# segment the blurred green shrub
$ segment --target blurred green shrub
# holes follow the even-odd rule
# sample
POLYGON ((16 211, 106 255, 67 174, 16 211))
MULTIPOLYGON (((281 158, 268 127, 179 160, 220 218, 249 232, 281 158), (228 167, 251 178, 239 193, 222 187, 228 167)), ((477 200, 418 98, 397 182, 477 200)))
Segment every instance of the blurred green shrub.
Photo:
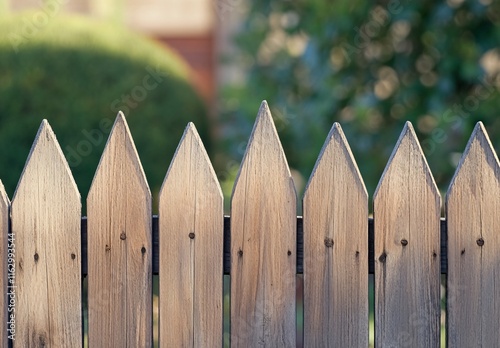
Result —
POLYGON ((334 121, 340 122, 349 141, 370 194, 372 194, 406 120, 412 120, 439 187, 445 191, 475 123, 480 119, 484 122, 496 149, 500 151, 500 100, 498 90, 500 83, 500 2, 492 1, 430 0, 414 2, 394 0, 368 2, 359 0, 319 1, 256 0, 249 3, 248 12, 235 39, 239 53, 226 58, 245 69, 245 79, 224 87, 221 107, 226 120, 226 149, 238 161, 243 155, 233 144, 246 141, 261 100, 267 99, 276 122, 290 166, 296 168, 307 178, 311 172, 322 145, 334 121))
POLYGON ((103 149, 116 115, 120 109, 125 113, 152 191, 156 191, 160 186, 178 142, 188 121, 194 121, 208 148, 208 130, 207 109, 188 81, 188 68, 174 53, 155 43, 121 28, 84 18, 63 15, 51 16, 40 11, 0 17, 0 177, 11 197, 22 170, 37 130, 43 118, 47 118, 55 132, 78 185, 84 201, 103 149))

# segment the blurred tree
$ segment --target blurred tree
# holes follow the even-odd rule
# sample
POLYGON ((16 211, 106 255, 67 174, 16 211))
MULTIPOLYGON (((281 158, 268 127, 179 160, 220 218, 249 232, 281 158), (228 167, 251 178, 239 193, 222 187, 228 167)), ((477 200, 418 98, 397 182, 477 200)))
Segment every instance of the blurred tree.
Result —
MULTIPOLYGON (((439 187, 445 191, 476 120, 483 120, 497 150, 500 146, 500 118, 496 117, 500 106, 498 91, 500 66, 500 3, 489 0, 471 1, 456 0, 415 2, 394 0, 370 2, 355 0, 342 0, 334 2, 315 0, 284 1, 274 0, 256 0, 248 3, 248 14, 235 41, 240 55, 229 58, 242 63, 247 71, 246 78, 241 84, 228 86, 223 89, 221 107, 226 123, 225 132, 230 142, 246 141, 261 100, 268 99, 291 167, 298 169, 305 177, 309 176, 328 131, 334 121, 340 121, 348 138, 370 194, 372 194, 405 121, 412 120, 439 187)), ((237 147, 231 147, 233 158, 242 159, 237 147)))
POLYGON ((0 17, 0 126, 0 177, 11 197, 22 170, 37 130, 43 118, 47 118, 55 132, 78 185, 84 202, 100 157, 118 110, 125 113, 153 194, 159 189, 183 131, 189 121, 195 123, 205 143, 209 149, 207 109, 188 80, 189 70, 178 56, 158 44, 121 28, 84 18, 61 15, 53 16, 43 10, 12 16, 0 17))

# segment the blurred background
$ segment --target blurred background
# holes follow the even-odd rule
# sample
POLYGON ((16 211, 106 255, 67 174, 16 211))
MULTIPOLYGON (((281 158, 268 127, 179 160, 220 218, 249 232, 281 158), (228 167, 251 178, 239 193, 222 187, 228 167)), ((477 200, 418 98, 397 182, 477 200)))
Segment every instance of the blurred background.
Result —
POLYGON ((353 0, 330 3, 326 1, 163 0, 0 0, 0 162, 0 175, 11 198, 41 118, 48 118, 56 133, 84 198, 85 197, 116 112, 121 109, 126 114, 153 193, 158 190, 187 121, 194 121, 209 152, 225 194, 228 198, 260 103, 264 98, 269 102, 300 196, 331 125, 337 120, 343 126, 368 189, 372 194, 405 121, 412 120, 439 187, 445 192, 474 124, 483 120, 497 150, 500 143, 500 127, 498 86, 500 82, 500 3, 489 0, 469 1, 456 0, 411 2, 398 0, 367 2, 353 0))
POLYGON ((116 113, 121 109, 125 113, 155 199, 173 154, 187 122, 195 123, 207 148, 224 191, 228 213, 230 194, 261 100, 268 101, 293 174, 299 199, 330 128, 335 121, 341 122, 371 196, 406 120, 413 123, 439 188, 444 194, 475 123, 482 119, 496 150, 500 150, 500 96, 500 3, 489 0, 388 1, 252 0, 0 0, 0 176, 11 198, 42 117, 48 119, 70 164, 84 201, 116 113))

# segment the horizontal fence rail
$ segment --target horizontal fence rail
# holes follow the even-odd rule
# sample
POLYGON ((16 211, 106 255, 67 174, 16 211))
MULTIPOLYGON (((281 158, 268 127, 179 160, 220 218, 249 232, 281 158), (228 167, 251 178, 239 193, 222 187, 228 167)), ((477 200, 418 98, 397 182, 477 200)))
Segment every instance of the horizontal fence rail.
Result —
POLYGON ((230 216, 224 216, 224 198, 214 169, 194 125, 188 123, 159 192, 159 215, 152 216, 152 195, 124 115, 118 114, 87 197, 87 217, 81 217, 81 196, 55 135, 47 121, 42 122, 11 202, 0 181, 0 285, 5 296, 0 296, 0 310, 7 322, 0 334, 0 347, 82 347, 86 336, 89 347, 153 347, 153 330, 157 330, 159 347, 368 347, 369 300, 368 277, 373 274, 375 305, 374 327, 376 347, 439 347, 442 309, 441 286, 442 274, 446 274, 446 340, 449 347, 496 347, 500 341, 500 294, 498 287, 500 276, 500 164, 482 122, 476 125, 444 199, 445 217, 441 217, 441 196, 411 123, 406 122, 373 197, 373 219, 368 212, 368 193, 340 124, 334 123, 308 181, 303 198, 303 216, 297 216, 297 198, 292 176, 267 103, 262 103, 233 189, 230 216), (156 329, 153 317, 153 275, 159 275, 158 318, 156 329), (229 275, 229 293, 224 298, 224 275, 229 275), (83 302, 87 302, 88 320, 83 319, 83 302), (303 338, 296 332, 298 323, 303 322, 303 338), (297 312, 299 302, 303 300, 303 317, 297 312), (230 320, 230 331, 224 323, 224 315, 230 320), (83 330, 82 322, 88 322, 88 331, 83 330))

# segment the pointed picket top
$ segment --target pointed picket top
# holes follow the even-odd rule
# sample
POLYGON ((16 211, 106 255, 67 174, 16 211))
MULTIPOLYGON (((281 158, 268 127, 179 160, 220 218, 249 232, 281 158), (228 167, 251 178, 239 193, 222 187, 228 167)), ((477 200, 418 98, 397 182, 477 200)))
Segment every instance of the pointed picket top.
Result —
POLYGON ((32 179, 25 179, 25 172, 30 169, 30 164, 34 166, 36 164, 31 164, 32 162, 37 164, 41 162, 46 161, 49 163, 57 164, 58 168, 61 172, 61 175, 64 175, 69 182, 78 198, 80 200, 80 194, 70 168, 66 160, 61 148, 51 127, 47 120, 43 119, 39 128, 22 173, 12 199, 14 201, 19 190, 24 181, 32 179), (36 156, 36 160, 32 158, 36 156))
POLYGON ((468 142, 465 150, 459 162, 456 170, 450 184, 447 194, 447 201, 451 195, 452 197, 454 187, 458 185, 456 182, 462 180, 466 180, 468 184, 478 182, 483 172, 478 169, 481 168, 491 168, 495 173, 499 173, 500 169, 499 159, 495 151, 485 128, 482 122, 478 122, 475 127, 468 142), (476 168, 472 171, 463 170, 463 167, 468 167, 464 163, 468 161, 475 161, 474 165, 476 168))
POLYGON ((448 190, 446 205, 448 240, 448 340, 450 346, 496 346, 500 340, 498 325, 500 321, 500 306, 491 304, 500 303, 500 297, 496 280, 500 278, 500 240, 498 230, 500 223, 500 167, 498 158, 493 148, 483 124, 479 122, 474 129, 448 190))
POLYGON ((440 195, 411 123, 407 122, 396 145, 380 181, 374 196, 375 266, 375 310, 376 346, 398 346, 407 345, 410 341, 412 346, 439 346, 440 296, 440 195))
POLYGON ((40 345, 80 347, 82 343, 81 316, 81 242, 80 230, 81 212, 80 196, 70 170, 50 125, 45 119, 40 127, 15 192, 11 207, 11 226, 16 239, 16 261, 20 262, 20 267, 16 267, 16 335, 15 346, 23 347, 40 345))
POLYGON ((183 163, 189 160, 189 156, 192 156, 203 168, 205 172, 205 179, 213 186, 214 190, 218 191, 220 196, 224 197, 217 177, 205 148, 194 123, 189 122, 182 136, 166 175, 160 191, 160 197, 163 196, 164 187, 168 180, 171 172, 175 170, 176 163, 179 162, 183 163), (187 145, 195 153, 182 153, 182 151, 186 151, 187 145))
POLYGON ((128 347, 137 346, 152 346, 152 279, 151 194, 131 135, 124 116, 120 111, 115 121, 100 161, 87 198, 88 260, 89 346, 103 347, 112 346, 128 347))
POLYGON ((293 182, 281 144, 267 103, 263 102, 260 108, 234 188, 231 203, 231 347, 253 347, 261 345, 272 347, 296 345, 295 310, 296 238, 296 196, 293 182))
POLYGON ((308 188, 318 175, 317 174, 318 172, 327 170, 326 166, 335 167, 336 161, 343 160, 348 167, 349 171, 356 180, 356 185, 368 198, 368 194, 360 172, 349 145, 341 126, 338 122, 335 122, 332 127, 322 148, 319 156, 316 162, 311 175, 305 189, 304 198, 307 194, 308 188), (336 155, 340 155, 340 157, 333 157, 336 155))
POLYGON ((335 122, 321 151, 306 189, 303 202, 304 270, 304 346, 319 347, 329 347, 368 346, 368 195, 359 171, 346 139, 339 124, 335 122))
POLYGON ((137 179, 142 187, 151 195, 149 187, 138 153, 123 112, 119 111, 112 128, 99 163, 89 191, 89 197, 94 186, 94 182, 100 173, 105 171, 100 169, 105 165, 103 162, 113 162, 114 159, 111 157, 121 154, 129 159, 133 165, 134 174, 137 174, 137 179))
POLYGON ((4 187, 2 180, 0 180, 0 209, 5 209, 9 207, 10 205, 10 201, 4 187))
POLYGON ((221 347, 223 343, 223 231, 224 227, 223 214, 223 195, 215 173, 205 149, 194 125, 190 122, 185 130, 161 188, 159 200, 159 237, 160 292, 159 317, 160 347, 221 347))
MULTIPOLYGON (((7 254, 6 250, 8 245, 9 232, 9 210, 10 202, 2 182, 0 179, 0 254, 2 258, 2 261, 0 265, 0 287, 6 294, 14 284, 10 282, 7 277, 8 272, 7 269, 7 254)), ((8 335, 6 328, 0 331, 0 347, 7 347, 8 345, 7 341, 8 335)), ((7 304, 8 296, 0 296, 0 313, 7 313, 7 304)), ((11 245, 12 240, 9 243, 11 245)))
POLYGON ((249 169, 248 166, 253 166, 254 156, 263 152, 268 152, 271 156, 275 157, 275 162, 273 166, 291 179, 291 175, 287 160, 282 147, 267 101, 264 100, 261 104, 257 116, 242 162, 233 187, 233 197, 238 186, 242 173, 249 169))
POLYGON ((388 172, 392 166, 400 165, 400 161, 405 161, 404 158, 399 161, 394 158, 399 154, 401 157, 409 151, 413 157, 420 157, 422 162, 419 166, 429 181, 428 183, 436 195, 440 195, 440 193, 427 161, 417 137, 411 121, 406 121, 403 129, 385 168, 374 194, 374 200, 376 197, 380 188, 383 184, 388 172))

